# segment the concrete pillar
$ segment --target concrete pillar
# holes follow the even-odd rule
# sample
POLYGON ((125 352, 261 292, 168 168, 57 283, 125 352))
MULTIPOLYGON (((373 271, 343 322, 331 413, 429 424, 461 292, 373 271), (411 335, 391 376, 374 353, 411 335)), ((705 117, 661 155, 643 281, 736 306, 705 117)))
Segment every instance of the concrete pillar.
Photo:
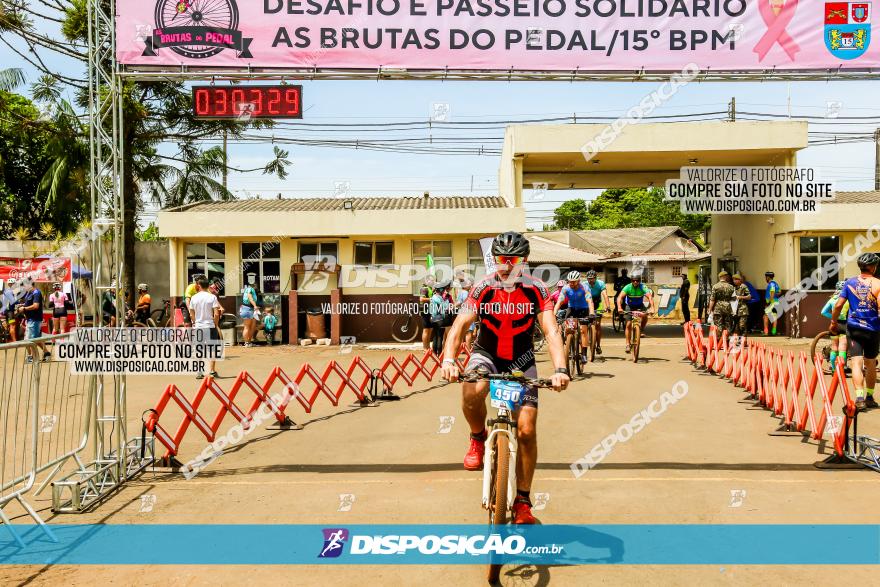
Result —
POLYGON ((288 332, 289 344, 294 345, 298 345, 298 299, 296 289, 291 289, 288 295, 288 332))
POLYGON ((523 196, 522 192, 523 188, 523 156, 514 156, 512 170, 514 175, 513 180, 514 199, 515 207, 523 207, 523 196))
POLYGON ((331 333, 330 331, 331 344, 338 345, 340 341, 341 327, 341 314, 336 311, 339 308, 341 308, 341 290, 337 288, 331 290, 331 333))

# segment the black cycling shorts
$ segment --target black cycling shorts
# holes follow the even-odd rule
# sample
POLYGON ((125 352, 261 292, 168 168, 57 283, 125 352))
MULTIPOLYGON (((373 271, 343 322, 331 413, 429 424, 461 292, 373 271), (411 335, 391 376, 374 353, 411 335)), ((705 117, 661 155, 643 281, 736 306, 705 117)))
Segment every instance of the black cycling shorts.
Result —
POLYGON ((567 312, 567 317, 581 318, 585 318, 589 316, 589 308, 569 308, 567 312))
POLYGON ((850 352, 850 356, 854 357, 858 357, 862 356, 867 359, 876 359, 880 350, 880 332, 872 331, 853 326, 849 326, 847 335, 849 340, 850 352))

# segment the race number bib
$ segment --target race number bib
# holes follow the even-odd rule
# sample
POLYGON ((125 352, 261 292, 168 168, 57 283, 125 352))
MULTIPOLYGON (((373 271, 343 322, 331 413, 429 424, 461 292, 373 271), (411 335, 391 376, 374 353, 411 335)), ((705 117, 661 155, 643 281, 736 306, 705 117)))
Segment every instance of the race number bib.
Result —
POLYGON ((493 408, 505 408, 510 411, 514 411, 521 403, 524 390, 524 386, 516 382, 490 380, 490 403, 493 408))

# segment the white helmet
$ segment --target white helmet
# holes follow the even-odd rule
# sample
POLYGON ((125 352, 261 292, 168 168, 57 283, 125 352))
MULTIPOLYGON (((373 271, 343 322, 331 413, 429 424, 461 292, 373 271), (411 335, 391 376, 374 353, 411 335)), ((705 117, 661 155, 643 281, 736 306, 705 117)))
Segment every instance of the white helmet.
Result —
POLYGON ((574 270, 570 272, 569 272, 566 278, 568 282, 569 281, 579 281, 581 277, 581 275, 578 271, 574 270))

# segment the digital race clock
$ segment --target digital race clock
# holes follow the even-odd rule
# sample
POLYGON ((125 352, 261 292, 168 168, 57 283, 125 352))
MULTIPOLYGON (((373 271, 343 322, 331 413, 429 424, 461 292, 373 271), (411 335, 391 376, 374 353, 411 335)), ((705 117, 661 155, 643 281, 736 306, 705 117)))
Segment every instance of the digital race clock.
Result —
POLYGON ((192 91, 195 118, 239 118, 243 120, 254 118, 302 118, 302 85, 274 85, 272 86, 194 86, 192 91))

